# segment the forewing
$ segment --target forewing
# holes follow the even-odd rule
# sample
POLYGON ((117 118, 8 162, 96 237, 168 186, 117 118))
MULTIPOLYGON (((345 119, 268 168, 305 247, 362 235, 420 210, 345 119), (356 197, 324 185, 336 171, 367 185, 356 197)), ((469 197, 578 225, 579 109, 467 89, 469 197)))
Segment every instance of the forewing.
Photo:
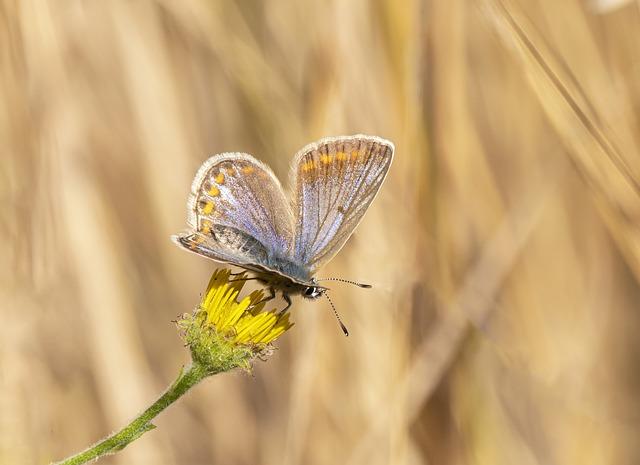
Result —
POLYGON ((217 260, 240 264, 247 263, 264 264, 270 256, 289 256, 293 241, 293 215, 279 181, 268 167, 247 154, 231 153, 213 156, 202 165, 194 180, 188 202, 188 223, 193 231, 173 238, 177 243, 190 250, 217 260))
POLYGON ((392 143, 377 137, 359 135, 324 139, 305 147, 296 155, 292 167, 292 180, 295 191, 294 203, 293 207, 296 220, 294 259, 308 268, 311 273, 328 261, 339 251, 353 232, 380 188, 391 164, 394 148, 392 143))

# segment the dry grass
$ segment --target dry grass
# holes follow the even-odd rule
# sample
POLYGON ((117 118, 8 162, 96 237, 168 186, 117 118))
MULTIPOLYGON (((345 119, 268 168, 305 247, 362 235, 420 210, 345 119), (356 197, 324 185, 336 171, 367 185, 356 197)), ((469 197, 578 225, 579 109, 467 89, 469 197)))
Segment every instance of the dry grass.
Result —
POLYGON ((252 152, 285 177, 291 155, 302 145, 320 136, 361 132, 384 136, 396 142, 396 157, 390 176, 356 235, 322 274, 374 282, 371 292, 344 286, 333 293, 352 335, 345 340, 325 304, 296 303, 295 324, 270 362, 258 365, 252 378, 240 373, 205 382, 157 420, 157 429, 104 464, 490 464, 632 464, 640 461, 638 388, 640 269, 639 199, 640 15, 637 1, 598 11, 607 2, 494 0, 307 2, 137 1, 5 1, 0 4, 0 195, 0 258, 0 464, 42 464, 85 446, 119 426, 159 393, 188 358, 169 320, 194 306, 215 264, 178 250, 167 238, 185 227, 184 205, 190 181, 199 163, 212 153, 231 150, 252 152))

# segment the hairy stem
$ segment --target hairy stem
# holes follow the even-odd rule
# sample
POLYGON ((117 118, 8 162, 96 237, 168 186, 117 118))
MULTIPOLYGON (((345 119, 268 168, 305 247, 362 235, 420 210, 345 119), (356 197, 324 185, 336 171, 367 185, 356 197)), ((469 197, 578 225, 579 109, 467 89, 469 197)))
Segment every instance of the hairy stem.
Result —
POLYGON ((157 415, 174 402, 200 381, 213 373, 195 362, 180 374, 176 380, 155 402, 123 428, 91 446, 85 450, 51 465, 76 465, 85 463, 105 455, 116 453, 138 438, 146 432, 156 428, 151 422, 157 415))

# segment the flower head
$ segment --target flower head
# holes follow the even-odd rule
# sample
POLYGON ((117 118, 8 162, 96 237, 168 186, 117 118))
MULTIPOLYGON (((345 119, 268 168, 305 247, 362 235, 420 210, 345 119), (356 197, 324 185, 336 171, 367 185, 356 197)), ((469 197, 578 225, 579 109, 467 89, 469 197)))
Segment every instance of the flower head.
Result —
POLYGON ((237 367, 249 368, 250 362, 254 357, 267 353, 271 343, 292 326, 288 313, 281 314, 273 310, 264 312, 263 290, 257 290, 240 300, 237 299, 246 281, 246 273, 232 277, 229 269, 217 269, 213 274, 200 304, 192 314, 185 314, 178 322, 185 340, 191 351, 193 360, 214 372, 225 371, 237 367))

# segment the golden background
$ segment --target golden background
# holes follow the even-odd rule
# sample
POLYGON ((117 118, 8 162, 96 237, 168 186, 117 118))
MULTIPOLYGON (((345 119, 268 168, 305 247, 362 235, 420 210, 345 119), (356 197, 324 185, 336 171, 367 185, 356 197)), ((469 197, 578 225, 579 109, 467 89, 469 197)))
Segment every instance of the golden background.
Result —
POLYGON ((266 363, 258 362, 252 375, 236 372, 207 380, 154 421, 158 428, 100 464, 639 464, 640 200, 638 150, 640 143, 640 5, 637 1, 375 0, 287 2, 281 1, 158 0, 154 1, 5 0, 0 5, 0 192, 3 201, 0 216, 0 464, 44 464, 77 451, 123 425, 162 392, 189 358, 171 320, 195 306, 216 263, 178 250, 168 237, 186 227, 185 205, 192 177, 202 161, 218 151, 246 151, 269 163, 280 178, 285 180, 291 155, 306 143, 327 135, 366 133, 392 139, 397 150, 390 174, 355 235, 321 274, 373 283, 372 291, 335 283, 332 296, 352 336, 344 338, 325 300, 295 303, 291 314, 296 324, 278 343, 278 350, 266 363))

